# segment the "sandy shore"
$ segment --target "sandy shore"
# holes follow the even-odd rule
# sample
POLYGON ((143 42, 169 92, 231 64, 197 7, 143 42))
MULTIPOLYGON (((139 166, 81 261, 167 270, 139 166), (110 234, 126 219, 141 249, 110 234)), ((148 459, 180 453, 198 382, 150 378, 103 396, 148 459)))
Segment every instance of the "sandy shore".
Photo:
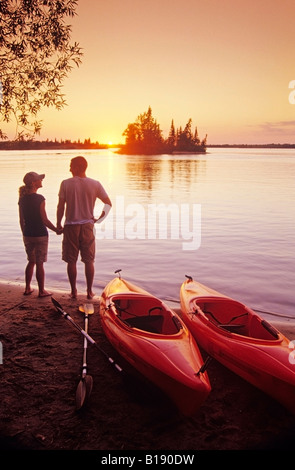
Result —
MULTIPOLYGON (((208 371, 213 391, 195 416, 188 418, 181 416, 160 392, 132 375, 126 369, 120 374, 93 346, 88 349, 89 374, 93 377, 93 389, 87 406, 77 412, 75 406, 75 397, 81 371, 83 347, 83 337, 54 309, 50 297, 39 299, 36 291, 30 296, 23 296, 23 287, 10 284, 0 284, 0 338, 3 349, 3 362, 0 366, 0 450, 118 450, 122 451, 183 450, 199 451, 210 450, 291 449, 295 442, 295 418, 278 403, 214 361, 210 365, 208 371)), ((90 318, 89 332, 99 344, 120 363, 120 359, 114 352, 102 333, 98 312, 100 291, 93 301, 95 312, 90 318)), ((77 308, 87 300, 81 294, 77 300, 70 300, 68 293, 54 292, 54 296, 68 313, 83 327, 84 318, 77 308)), ((280 328, 289 339, 295 339, 294 325, 281 324, 280 328)))

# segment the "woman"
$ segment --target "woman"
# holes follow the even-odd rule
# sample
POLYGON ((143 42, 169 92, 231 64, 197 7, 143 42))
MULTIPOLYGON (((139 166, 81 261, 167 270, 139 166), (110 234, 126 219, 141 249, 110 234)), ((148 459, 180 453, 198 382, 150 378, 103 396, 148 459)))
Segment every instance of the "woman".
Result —
POLYGON ((36 266, 36 275, 39 291, 39 297, 44 297, 52 294, 48 292, 44 289, 45 280, 45 273, 43 263, 47 261, 48 243, 48 234, 47 227, 58 234, 62 233, 47 219, 45 207, 45 198, 41 195, 36 193, 42 185, 42 181, 45 177, 44 173, 40 175, 34 172, 30 172, 25 175, 23 180, 25 185, 19 188, 19 212, 20 224, 23 235, 24 244, 27 255, 28 261, 25 272, 25 288, 24 295, 30 295, 33 291, 31 285, 35 264, 36 266))

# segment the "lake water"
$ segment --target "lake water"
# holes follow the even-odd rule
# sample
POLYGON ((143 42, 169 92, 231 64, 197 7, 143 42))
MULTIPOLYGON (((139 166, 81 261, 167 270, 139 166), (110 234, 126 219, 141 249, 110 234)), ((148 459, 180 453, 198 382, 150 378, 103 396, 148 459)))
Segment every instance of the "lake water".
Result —
MULTIPOLYGON (((294 248, 295 150, 253 149, 211 149, 205 155, 121 156, 110 150, 86 151, 82 153, 88 160, 87 175, 101 181, 113 201, 113 209, 104 223, 96 226, 97 243, 95 293, 100 294, 104 286, 114 275, 115 270, 122 269, 122 276, 178 307, 180 285, 187 274, 204 284, 246 303, 253 308, 295 318, 295 252, 294 248)), ((26 260, 18 218, 18 189, 26 172, 33 171, 46 174, 40 193, 45 196, 47 216, 55 224, 59 185, 62 180, 71 176, 69 169, 70 159, 81 151, 0 151, 1 187, 0 280, 19 283, 23 282, 26 260)), ((65 264, 61 259, 61 237, 50 231, 48 262, 46 266, 46 288, 69 290, 65 264)), ((78 262, 78 290, 85 294, 83 266, 78 262)), ((97 203, 96 214, 100 214, 102 205, 97 203)))

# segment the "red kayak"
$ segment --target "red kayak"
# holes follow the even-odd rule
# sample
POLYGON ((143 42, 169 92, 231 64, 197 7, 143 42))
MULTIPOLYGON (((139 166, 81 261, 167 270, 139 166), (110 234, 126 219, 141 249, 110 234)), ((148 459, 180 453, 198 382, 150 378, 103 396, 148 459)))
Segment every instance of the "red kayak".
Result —
POLYGON ((200 346, 211 356, 249 382, 274 398, 295 414, 295 364, 291 357, 291 351, 290 340, 266 321, 258 316, 255 312, 243 304, 199 283, 189 277, 181 286, 180 295, 182 318, 194 336, 200 346))
POLYGON ((168 395, 182 413, 186 415, 194 414, 202 404, 211 390, 207 372, 202 369, 204 365, 198 346, 188 329, 178 315, 156 297, 119 277, 114 279, 108 283, 102 294, 100 306, 100 313, 103 330, 109 341, 122 357, 144 376, 168 395))

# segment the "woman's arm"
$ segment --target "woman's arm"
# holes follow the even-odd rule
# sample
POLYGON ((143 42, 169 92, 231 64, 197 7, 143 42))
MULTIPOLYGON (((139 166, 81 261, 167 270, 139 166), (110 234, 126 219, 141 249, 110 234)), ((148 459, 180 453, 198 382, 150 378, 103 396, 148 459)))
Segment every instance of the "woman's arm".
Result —
POLYGON ((40 209, 40 214, 44 225, 53 231, 57 233, 61 233, 61 231, 56 228, 48 218, 46 213, 45 204, 45 200, 41 202, 40 209))
POLYGON ((22 210, 20 206, 19 207, 19 221, 22 233, 24 233, 25 225, 25 219, 24 219, 22 210))

